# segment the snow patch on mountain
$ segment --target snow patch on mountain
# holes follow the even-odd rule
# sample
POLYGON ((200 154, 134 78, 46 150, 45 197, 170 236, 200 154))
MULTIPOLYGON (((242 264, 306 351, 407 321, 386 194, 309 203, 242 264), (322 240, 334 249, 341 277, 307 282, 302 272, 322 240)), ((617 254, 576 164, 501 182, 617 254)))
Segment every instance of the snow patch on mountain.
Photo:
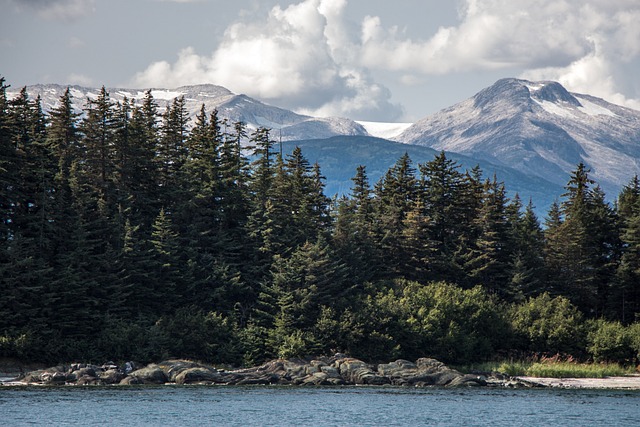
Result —
MULTIPOLYGON (((243 121, 250 132, 260 127, 272 128, 272 137, 284 140, 317 139, 341 135, 369 135, 364 127, 354 121, 344 118, 322 118, 307 116, 266 104, 242 94, 235 94, 223 87, 209 84, 185 86, 172 89, 156 88, 151 89, 151 93, 161 112, 170 105, 175 98, 182 96, 185 100, 185 108, 192 119, 204 103, 207 113, 217 109, 219 118, 233 122, 243 121)), ((28 86, 27 91, 31 98, 41 95, 43 110, 48 111, 59 106, 59 100, 68 86, 49 84, 28 86)), ((100 89, 78 86, 69 87, 73 105, 76 110, 82 113, 89 100, 95 100, 99 95, 100 89)), ((114 102, 121 102, 126 98, 136 103, 142 102, 146 95, 147 89, 114 88, 106 90, 114 102)), ((12 92, 8 91, 6 96, 10 99, 18 95, 18 91, 12 92)))
POLYGON ((613 197, 636 174, 640 174, 640 112, 613 104, 589 95, 572 93, 556 82, 543 81, 537 82, 515 79, 503 79, 468 99, 416 122, 395 139, 404 143, 422 145, 436 149, 459 153, 513 167, 530 175, 540 177, 560 185, 566 184, 569 174, 579 162, 584 162, 591 171, 591 176, 613 197))
POLYGON ((365 128, 369 135, 380 138, 392 140, 403 132, 413 124, 411 123, 391 123, 379 122, 359 121, 356 122, 360 124, 365 128))
POLYGON ((585 99, 580 100, 582 107, 579 107, 579 110, 588 115, 593 116, 603 115, 607 116, 616 117, 616 114, 604 107, 591 102, 585 99))

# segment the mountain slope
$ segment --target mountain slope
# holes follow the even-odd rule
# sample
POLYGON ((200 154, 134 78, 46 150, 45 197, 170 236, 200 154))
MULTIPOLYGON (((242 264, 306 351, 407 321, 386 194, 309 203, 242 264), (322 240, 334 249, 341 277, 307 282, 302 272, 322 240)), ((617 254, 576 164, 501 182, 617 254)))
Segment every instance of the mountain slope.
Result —
MULTIPOLYGON (((317 140, 291 141, 283 143, 283 154, 289 153, 298 145, 307 159, 312 163, 316 162, 321 165, 322 172, 326 177, 326 194, 331 195, 349 194, 352 183, 351 179, 355 174, 357 166, 364 164, 372 187, 383 175, 403 154, 408 153, 416 170, 419 163, 425 163, 434 159, 438 151, 423 146, 403 144, 373 137, 359 136, 338 136, 327 139, 317 140)), ((461 167, 462 171, 471 169, 477 165, 481 167, 484 178, 492 178, 495 173, 499 181, 504 181, 510 196, 518 193, 525 204, 532 198, 538 216, 543 217, 554 200, 563 192, 562 186, 550 182, 542 178, 525 174, 518 170, 484 160, 478 160, 461 154, 447 153, 447 157, 457 162, 461 167)))
POLYGON ((425 146, 439 150, 452 151, 517 169, 528 175, 541 177, 558 185, 566 184, 569 172, 581 161, 591 169, 591 176, 614 198, 621 186, 629 182, 633 175, 640 172, 640 112, 612 104, 598 98, 569 92, 557 82, 533 82, 516 79, 502 79, 467 100, 418 121, 395 139, 400 142, 425 146))
MULTIPOLYGON (((354 121, 344 118, 319 118, 298 114, 291 111, 266 104, 245 95, 238 95, 221 86, 211 85, 197 85, 193 86, 185 86, 174 89, 152 89, 152 94, 161 111, 177 97, 184 96, 186 107, 191 117, 195 116, 203 103, 209 113, 217 107, 221 119, 226 118, 231 122, 244 121, 251 130, 261 126, 272 129, 272 136, 277 139, 290 140, 325 138, 337 135, 369 135, 364 127, 354 121)), ((51 84, 43 85, 26 86, 31 99, 41 95, 44 110, 48 111, 58 105, 59 101, 67 86, 51 84)), ((79 112, 86 104, 88 99, 95 99, 101 89, 76 86, 70 86, 73 105, 79 112)), ((138 102, 145 96, 146 89, 107 89, 112 100, 121 101, 126 97, 138 102)), ((17 95, 17 91, 7 91, 7 97, 11 98, 17 95)))

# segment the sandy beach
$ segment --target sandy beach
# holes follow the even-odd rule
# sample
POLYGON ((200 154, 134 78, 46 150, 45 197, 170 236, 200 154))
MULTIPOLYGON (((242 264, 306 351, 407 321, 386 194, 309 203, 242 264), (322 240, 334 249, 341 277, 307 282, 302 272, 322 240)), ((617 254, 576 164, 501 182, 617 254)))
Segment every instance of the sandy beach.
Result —
POLYGON ((632 375, 634 376, 595 378, 552 378, 530 377, 517 377, 521 380, 543 385, 548 387, 567 388, 611 389, 640 390, 640 375, 632 375))

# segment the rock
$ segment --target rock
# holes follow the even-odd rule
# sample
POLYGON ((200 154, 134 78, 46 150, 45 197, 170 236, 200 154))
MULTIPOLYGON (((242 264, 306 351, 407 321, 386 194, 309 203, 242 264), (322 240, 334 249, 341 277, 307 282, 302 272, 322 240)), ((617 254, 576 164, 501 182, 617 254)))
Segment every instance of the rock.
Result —
POLYGON ((455 378, 450 381, 446 386, 449 387, 456 387, 465 386, 470 387, 479 386, 483 386, 487 385, 486 379, 481 376, 470 374, 462 375, 455 378))
POLYGON ((73 370, 74 366, 73 364, 67 377, 68 381, 73 382, 77 381, 80 377, 86 376, 96 378, 97 376, 96 371, 93 367, 89 366, 82 367, 75 370, 73 370))
POLYGON ((133 376, 128 376, 126 377, 120 381, 119 385, 139 385, 143 384, 143 382, 140 378, 133 376))
POLYGON ((45 372, 41 375, 41 379, 42 383, 47 384, 62 384, 66 383, 67 377, 65 373, 57 371, 55 372, 45 372))
POLYGON ((132 372, 129 376, 137 378, 145 384, 165 384, 168 380, 167 376, 161 367, 155 364, 151 364, 146 367, 132 372))
POLYGON ((237 385, 267 385, 276 384, 279 382, 279 378, 277 375, 269 374, 258 376, 246 376, 234 384, 237 385))
POLYGON ((99 374, 99 379, 106 384, 117 384, 121 382, 125 378, 125 374, 121 371, 117 369, 109 369, 99 374))
POLYGON ((123 370, 126 375, 130 375, 129 374, 137 369, 137 367, 135 363, 131 361, 124 363, 124 365, 123 370))
POLYGON ((165 373, 169 382, 176 382, 176 379, 183 371, 196 368, 201 368, 209 370, 215 370, 215 368, 206 365, 191 361, 179 359, 173 360, 167 360, 160 363, 156 365, 161 368, 165 373))
POLYGON ((223 382, 222 376, 216 370, 208 369, 204 367, 193 367, 182 371, 175 377, 174 382, 177 384, 209 383, 218 383, 223 382))
POLYGON ((93 385, 112 384, 132 385, 137 384, 163 384, 169 382, 183 384, 268 385, 272 384, 317 386, 322 385, 395 385, 420 387, 433 386, 499 386, 512 387, 527 386, 512 379, 499 381, 498 379, 475 374, 464 375, 434 359, 422 358, 414 362, 401 359, 384 364, 372 365, 358 359, 347 357, 339 354, 331 358, 322 357, 313 359, 276 359, 259 366, 231 371, 218 370, 213 366, 181 359, 167 360, 125 373, 136 365, 129 361, 121 370, 112 362, 108 362, 101 366, 78 364, 54 367, 44 370, 31 372, 24 376, 23 383, 28 383, 93 385))
POLYGON ((85 375, 79 378, 78 378, 75 384, 80 386, 91 385, 104 385, 104 382, 100 379, 93 376, 85 375))
POLYGON ((379 375, 366 363, 360 360, 352 358, 347 358, 343 359, 339 359, 336 363, 341 376, 347 384, 362 385, 379 385, 390 384, 391 382, 389 378, 379 375))

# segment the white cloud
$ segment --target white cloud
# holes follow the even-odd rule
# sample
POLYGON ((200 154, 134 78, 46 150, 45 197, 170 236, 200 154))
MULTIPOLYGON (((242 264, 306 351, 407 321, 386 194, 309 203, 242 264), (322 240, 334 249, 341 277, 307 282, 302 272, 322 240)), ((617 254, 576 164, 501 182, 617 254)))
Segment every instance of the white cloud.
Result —
POLYGON ((636 79, 618 71, 619 65, 640 60, 640 3, 636 0, 462 0, 459 4, 459 21, 457 25, 443 27, 422 39, 412 39, 399 27, 387 27, 379 16, 364 16, 359 24, 345 19, 346 0, 302 0, 285 8, 276 5, 260 22, 236 22, 228 27, 222 41, 210 55, 201 55, 189 47, 182 50, 174 63, 163 61, 153 63, 133 78, 132 84, 148 87, 168 87, 207 82, 223 85, 236 92, 246 93, 284 107, 313 114, 341 115, 370 120, 394 120, 402 113, 402 107, 392 104, 390 91, 373 77, 376 72, 395 73, 397 82, 403 85, 420 85, 428 76, 488 70, 508 70, 529 78, 559 80, 570 90, 589 93, 630 106, 640 105, 640 93, 623 94, 620 87, 633 85, 622 85, 620 79, 636 79))
POLYGON ((614 73, 623 64, 640 58, 640 3, 636 0, 523 0, 515 2, 511 0, 465 0, 459 9, 460 23, 456 26, 442 27, 430 38, 423 40, 412 40, 405 37, 394 28, 386 29, 378 17, 366 17, 361 26, 362 62, 367 67, 434 75, 479 70, 522 69, 524 78, 541 78, 560 81, 571 90, 589 93, 635 108, 640 107, 640 92, 624 96, 618 89, 622 83, 619 79, 633 79, 637 77, 614 73))
POLYGON ((84 40, 77 37, 70 37, 67 43, 68 46, 73 49, 77 49, 82 48, 86 46, 86 42, 84 40))
POLYGON ((51 20, 73 20, 86 15, 94 11, 95 0, 8 0, 19 7, 26 6, 37 11, 37 14, 44 19, 51 20))
POLYGON ((225 86, 236 92, 246 93, 288 108, 315 114, 375 118, 382 120, 395 120, 403 110, 390 102, 390 92, 372 79, 367 70, 357 64, 357 47, 353 43, 357 28, 346 23, 342 15, 347 0, 306 0, 283 9, 279 6, 273 7, 264 21, 250 23, 240 22, 229 25, 221 43, 210 56, 200 56, 191 48, 183 49, 174 64, 164 61, 153 63, 145 70, 135 75, 132 83, 138 86, 174 87, 179 85, 209 82, 225 86))

